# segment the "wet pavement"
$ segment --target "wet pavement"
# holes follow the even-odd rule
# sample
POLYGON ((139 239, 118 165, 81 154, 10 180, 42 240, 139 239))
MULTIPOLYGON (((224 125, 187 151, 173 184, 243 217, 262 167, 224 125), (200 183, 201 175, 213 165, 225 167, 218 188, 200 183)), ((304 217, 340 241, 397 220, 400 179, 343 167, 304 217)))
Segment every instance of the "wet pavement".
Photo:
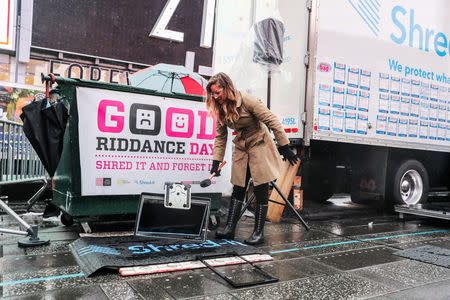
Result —
MULTIPOLYGON (((307 205, 304 212, 307 220, 312 229, 308 232, 296 219, 285 216, 280 224, 266 223, 265 233, 266 241, 259 247, 272 255, 273 261, 257 264, 280 280, 276 283, 235 289, 208 269, 199 269, 160 274, 121 277, 117 270, 103 270, 88 278, 84 276, 68 247, 83 231, 80 225, 65 227, 55 217, 42 220, 36 219, 39 223, 39 236, 49 238, 50 245, 22 249, 17 246, 17 241, 24 237, 8 234, 0 234, 0 296, 10 299, 214 299, 450 299, 450 269, 397 256, 395 251, 429 245, 450 249, 450 222, 414 217, 400 220, 397 215, 381 213, 374 208, 351 204, 347 198, 337 198, 325 205, 307 205)), ((247 265, 235 265, 217 268, 235 280, 249 281, 256 279, 260 276, 247 265)), ((243 217, 239 223, 236 240, 242 241, 251 234, 253 227, 253 218, 243 217)), ((0 221, 1 228, 17 229, 16 221, 3 214, 0 221)))

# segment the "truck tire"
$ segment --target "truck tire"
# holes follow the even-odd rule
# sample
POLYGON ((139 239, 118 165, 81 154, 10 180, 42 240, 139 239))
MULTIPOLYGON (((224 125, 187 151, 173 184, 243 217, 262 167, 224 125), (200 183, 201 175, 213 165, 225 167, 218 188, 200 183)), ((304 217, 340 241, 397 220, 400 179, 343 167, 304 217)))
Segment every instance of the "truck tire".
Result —
POLYGON ((428 197, 429 185, 429 179, 428 174, 423 164, 416 160, 411 159, 401 162, 393 171, 392 181, 390 183, 390 196, 394 204, 413 205, 426 202, 428 197))

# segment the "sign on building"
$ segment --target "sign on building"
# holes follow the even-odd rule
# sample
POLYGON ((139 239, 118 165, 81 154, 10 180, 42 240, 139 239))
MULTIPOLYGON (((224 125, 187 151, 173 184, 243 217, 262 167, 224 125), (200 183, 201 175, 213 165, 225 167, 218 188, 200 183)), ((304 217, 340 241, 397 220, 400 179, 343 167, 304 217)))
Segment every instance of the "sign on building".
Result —
POLYGON ((15 35, 14 31, 15 21, 16 11, 15 13, 16 5, 17 0, 0 0, 0 50, 4 50, 13 51, 15 50, 15 35))
POLYGON ((212 40, 213 36, 215 0, 193 0, 189 1, 171 0, 137 0, 130 4, 119 1, 99 0, 94 2, 90 1, 62 1, 40 0, 34 2, 34 14, 32 44, 33 49, 43 51, 47 49, 58 50, 68 53, 148 65, 164 63, 186 66, 190 69, 202 75, 211 75, 212 57, 212 40))

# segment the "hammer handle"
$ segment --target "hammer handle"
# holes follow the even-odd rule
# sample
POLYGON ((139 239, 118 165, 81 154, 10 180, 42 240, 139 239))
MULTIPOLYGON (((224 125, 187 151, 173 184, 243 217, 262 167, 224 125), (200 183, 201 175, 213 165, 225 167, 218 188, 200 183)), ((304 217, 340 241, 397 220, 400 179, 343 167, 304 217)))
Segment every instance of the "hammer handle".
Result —
MULTIPOLYGON (((222 167, 226 164, 226 161, 223 161, 219 166, 217 170, 218 171, 220 171, 222 167)), ((211 180, 216 174, 215 171, 214 173, 212 173, 210 177, 207 179, 211 180)))

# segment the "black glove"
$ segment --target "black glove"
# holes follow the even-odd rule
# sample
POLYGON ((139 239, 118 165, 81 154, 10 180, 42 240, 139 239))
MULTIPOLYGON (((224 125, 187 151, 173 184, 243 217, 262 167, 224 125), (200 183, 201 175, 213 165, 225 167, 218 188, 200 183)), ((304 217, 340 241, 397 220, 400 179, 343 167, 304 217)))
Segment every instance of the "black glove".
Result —
POLYGON ((221 162, 217 160, 213 160, 212 165, 212 167, 210 173, 215 173, 216 178, 217 177, 220 176, 220 170, 218 170, 219 165, 220 167, 221 162))
POLYGON ((286 145, 277 147, 279 152, 283 157, 283 160, 288 160, 290 164, 292 166, 296 164, 298 159, 299 159, 298 155, 297 155, 289 148, 288 144, 286 145))

